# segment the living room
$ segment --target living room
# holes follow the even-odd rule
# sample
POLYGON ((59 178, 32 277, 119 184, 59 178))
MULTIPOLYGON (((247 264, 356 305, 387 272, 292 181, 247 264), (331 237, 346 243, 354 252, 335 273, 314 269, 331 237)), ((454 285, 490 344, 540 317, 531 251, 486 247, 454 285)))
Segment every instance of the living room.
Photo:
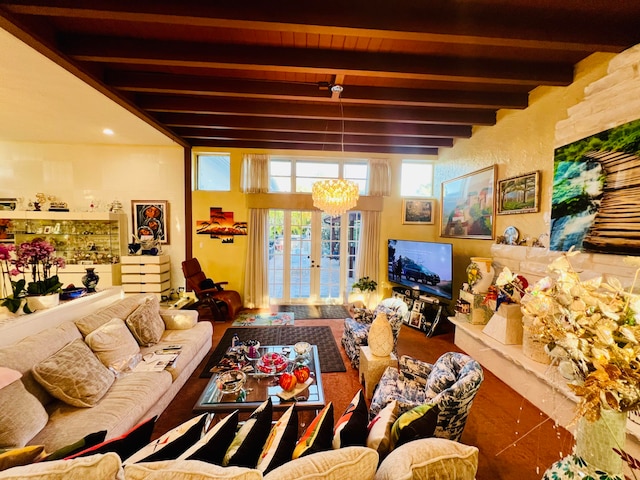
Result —
MULTIPOLYGON (((189 153, 171 138, 156 130, 65 70, 53 64, 3 29, 0 40, 8 58, 1 68, 24 67, 18 76, 21 88, 3 96, 3 105, 12 105, 14 112, 1 114, 8 126, 0 141, 0 176, 3 180, 0 197, 31 199, 40 191, 66 202, 72 210, 105 209, 108 203, 119 200, 128 216, 131 201, 142 199, 163 199, 170 205, 170 244, 163 246, 164 252, 171 256, 172 288, 184 286, 180 262, 190 256, 200 259, 206 272, 214 272, 215 278, 229 281, 229 288, 242 292, 245 284, 247 248, 246 238, 238 236, 233 243, 225 243, 195 234, 196 221, 208 218, 211 206, 234 212, 235 220, 245 221, 249 218, 248 196, 240 191, 242 158, 246 154, 263 154, 296 157, 327 158, 327 153, 322 151, 246 148, 196 147, 189 153), (203 152, 230 154, 231 189, 227 192, 191 191, 192 155, 203 152), (68 107, 70 116, 88 116, 87 125, 102 123, 96 117, 114 118, 118 122, 109 124, 120 136, 124 132, 127 137, 77 141, 70 134, 57 129, 61 115, 68 107), (38 139, 11 133, 30 115, 44 117, 46 128, 37 123, 31 128, 42 136, 38 139), (55 99, 52 105, 20 111, 20 98, 38 91, 38 99, 55 99), (136 131, 141 135, 132 139, 128 133, 136 131), (37 63, 37 75, 29 74, 37 63)), ((536 214, 495 216, 495 235, 501 235, 508 226, 515 226, 523 237, 544 239, 550 228, 555 148, 604 130, 637 119, 637 78, 614 74, 621 65, 638 65, 637 47, 623 53, 594 53, 575 65, 573 83, 567 86, 540 86, 530 91, 526 109, 499 109, 495 125, 474 127, 471 138, 457 140, 452 148, 441 148, 437 155, 407 156, 395 154, 373 154, 368 157, 389 161, 392 193, 382 203, 379 293, 381 297, 389 296, 394 285, 386 279, 387 238, 451 242, 454 247, 454 293, 461 286, 471 256, 490 257, 494 240, 447 238, 440 236, 440 188, 443 182, 496 165, 498 180, 540 170, 540 209, 536 214), (431 161, 434 168, 433 193, 437 206, 434 225, 403 224, 400 176, 402 161, 407 158, 431 161), (615 94, 600 103, 595 92, 604 84, 618 86, 615 94), (584 101, 589 97, 595 98, 596 108, 584 101)), ((340 158, 363 158, 360 153, 339 153, 340 158)), ((85 132, 76 122, 78 137, 85 132)))

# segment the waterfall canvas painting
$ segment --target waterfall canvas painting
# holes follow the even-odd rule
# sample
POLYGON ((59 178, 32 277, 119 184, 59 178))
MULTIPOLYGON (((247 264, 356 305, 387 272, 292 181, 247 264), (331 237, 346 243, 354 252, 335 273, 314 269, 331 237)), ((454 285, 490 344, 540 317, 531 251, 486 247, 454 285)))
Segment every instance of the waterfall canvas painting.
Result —
POLYGON ((567 251, 573 246, 579 250, 615 254, 640 255, 640 119, 591 136, 556 149, 554 157, 554 173, 551 221, 550 250, 567 251))

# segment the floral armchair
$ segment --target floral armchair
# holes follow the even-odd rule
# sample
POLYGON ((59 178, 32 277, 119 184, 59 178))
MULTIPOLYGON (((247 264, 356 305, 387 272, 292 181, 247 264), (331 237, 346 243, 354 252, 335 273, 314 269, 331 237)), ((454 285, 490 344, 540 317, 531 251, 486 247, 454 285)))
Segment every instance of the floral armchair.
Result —
POLYGON ((368 335, 371 324, 379 313, 385 313, 392 328, 394 343, 394 350, 403 321, 404 316, 408 313, 408 307, 401 299, 395 298, 388 298, 381 301, 373 311, 365 308, 356 308, 354 312, 354 318, 346 318, 344 324, 344 331, 341 342, 354 368, 359 369, 359 362, 360 346, 368 346, 368 335))
POLYGON ((430 403, 438 406, 439 412, 434 436, 459 441, 462 434, 473 400, 484 378, 483 371, 479 363, 465 354, 454 352, 449 352, 442 355, 433 365, 408 356, 401 356, 399 363, 399 369, 387 367, 373 395, 369 412, 371 419, 389 403, 395 399, 398 403, 398 415, 403 413, 421 404, 430 403))

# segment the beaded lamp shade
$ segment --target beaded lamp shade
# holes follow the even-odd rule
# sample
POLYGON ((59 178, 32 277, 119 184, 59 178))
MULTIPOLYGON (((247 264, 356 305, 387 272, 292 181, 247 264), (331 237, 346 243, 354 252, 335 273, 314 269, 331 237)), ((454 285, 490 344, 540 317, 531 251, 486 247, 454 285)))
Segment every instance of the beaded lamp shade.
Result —
POLYGON ((359 197, 359 186, 354 182, 342 179, 330 179, 316 182, 312 187, 312 197, 314 206, 326 213, 332 215, 339 215, 354 207, 359 197))

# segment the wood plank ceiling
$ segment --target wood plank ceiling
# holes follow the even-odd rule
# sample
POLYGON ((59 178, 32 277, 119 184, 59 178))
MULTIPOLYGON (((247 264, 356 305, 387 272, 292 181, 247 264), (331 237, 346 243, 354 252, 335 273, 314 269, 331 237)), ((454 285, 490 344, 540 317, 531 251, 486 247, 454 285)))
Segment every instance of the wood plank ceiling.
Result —
POLYGON ((240 2, 153 0, 0 0, 0 25, 185 146, 211 146, 229 148, 290 149, 412 155, 437 155, 440 148, 451 147, 458 138, 470 138, 475 126, 494 125, 498 109, 524 109, 528 103, 528 93, 537 86, 566 86, 573 81, 574 64, 595 52, 619 52, 640 42, 640 3, 636 0, 446 0, 348 1, 334 4, 315 1, 246 1, 240 2), (332 91, 335 84, 343 87, 342 94, 332 91))

